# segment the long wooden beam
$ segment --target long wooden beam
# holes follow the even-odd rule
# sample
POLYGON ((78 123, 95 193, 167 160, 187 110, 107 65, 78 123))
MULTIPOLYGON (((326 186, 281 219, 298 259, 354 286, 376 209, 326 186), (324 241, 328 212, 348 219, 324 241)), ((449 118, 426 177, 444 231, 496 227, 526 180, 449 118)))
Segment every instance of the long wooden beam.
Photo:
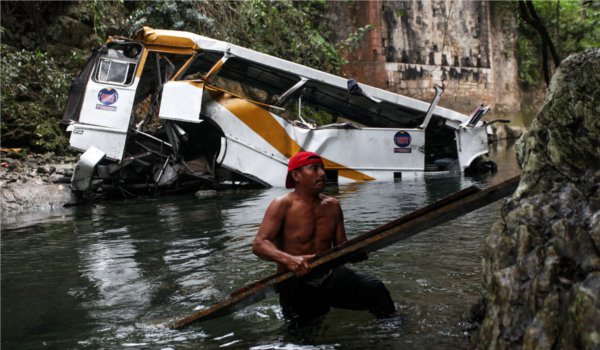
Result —
MULTIPOLYGON (((400 218, 354 238, 337 247, 315 257, 311 262, 311 271, 318 272, 341 265, 359 255, 375 251, 396 242, 490 204, 513 193, 518 185, 520 177, 516 176, 506 181, 483 190, 473 186, 460 191, 408 214, 400 218)), ((297 277, 290 271, 275 274, 234 291, 228 298, 206 309, 191 314, 175 321, 168 326, 173 329, 179 329, 193 322, 208 320, 224 316, 261 300, 275 292, 276 285, 289 279, 297 277)))

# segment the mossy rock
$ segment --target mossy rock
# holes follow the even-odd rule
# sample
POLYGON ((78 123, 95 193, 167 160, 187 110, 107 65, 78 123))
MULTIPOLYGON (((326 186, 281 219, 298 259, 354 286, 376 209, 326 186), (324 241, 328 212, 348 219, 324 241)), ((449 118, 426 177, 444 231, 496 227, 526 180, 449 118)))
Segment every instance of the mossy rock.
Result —
POLYGON ((522 168, 521 182, 512 198, 504 205, 502 219, 494 225, 486 241, 483 254, 485 292, 482 303, 485 307, 485 315, 478 330, 473 333, 470 344, 473 348, 522 349, 600 349, 600 53, 600 49, 593 49, 569 57, 563 61, 552 80, 544 106, 530 127, 517 144, 517 155, 522 168))

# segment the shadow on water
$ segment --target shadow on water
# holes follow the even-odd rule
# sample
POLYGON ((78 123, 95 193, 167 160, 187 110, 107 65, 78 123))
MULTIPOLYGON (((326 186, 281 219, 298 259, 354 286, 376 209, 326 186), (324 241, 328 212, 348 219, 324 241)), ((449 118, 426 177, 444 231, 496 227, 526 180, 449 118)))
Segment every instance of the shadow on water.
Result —
MULTIPOLYGON (((2 347, 23 349, 56 348, 133 348, 184 349, 249 348, 253 349, 328 348, 420 348, 453 349, 467 346, 461 323, 464 315, 480 293, 481 279, 480 253, 484 238, 493 222, 498 218, 500 203, 496 203, 373 253, 367 261, 352 265, 353 269, 374 275, 383 280, 396 302, 400 317, 378 321, 364 311, 332 310, 316 327, 292 332, 283 318, 275 295, 226 317, 193 325, 181 331, 170 330, 165 326, 169 321, 208 306, 226 297, 235 289, 273 273, 275 267, 251 254, 250 245, 270 201, 287 190, 276 189, 224 191, 213 198, 198 199, 192 195, 105 203, 87 207, 71 208, 60 213, 4 219, 2 227, 1 284, 2 347)), ((490 156, 498 162, 499 173, 481 176, 439 175, 390 183, 378 182, 329 187, 325 190, 339 199, 344 211, 348 236, 352 237, 410 212, 449 194, 474 184, 483 187, 518 174, 512 145, 497 145, 490 156)))

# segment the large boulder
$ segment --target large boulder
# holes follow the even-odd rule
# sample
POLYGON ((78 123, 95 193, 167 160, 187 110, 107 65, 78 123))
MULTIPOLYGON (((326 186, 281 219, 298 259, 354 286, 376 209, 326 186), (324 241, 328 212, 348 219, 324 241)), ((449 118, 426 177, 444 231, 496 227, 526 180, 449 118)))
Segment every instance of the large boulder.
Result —
POLYGON ((69 47, 84 47, 89 37, 94 34, 94 29, 90 26, 76 19, 63 15, 61 15, 56 18, 48 29, 48 36, 56 42, 69 47))
POLYGON ((78 202, 78 198, 71 190, 69 184, 48 184, 39 180, 22 183, 0 183, 0 200, 2 203, 0 210, 0 215, 4 216, 11 215, 17 215, 24 212, 46 212, 61 209, 67 206, 74 205, 78 202))
POLYGON ((57 156, 53 153, 39 154, 27 154, 25 149, 2 149, 1 155, 0 180, 0 215, 3 219, 20 215, 21 213, 46 212, 77 204, 80 199, 71 190, 69 183, 75 166, 75 157, 69 156, 57 156))
POLYGON ((481 349, 600 349, 600 49, 593 49, 569 57, 562 62, 551 83, 544 107, 517 145, 517 153, 522 169, 520 184, 512 197, 502 208, 502 218, 494 224, 485 242, 483 257, 484 286, 486 290, 482 300, 481 323, 470 339, 471 347, 481 349))

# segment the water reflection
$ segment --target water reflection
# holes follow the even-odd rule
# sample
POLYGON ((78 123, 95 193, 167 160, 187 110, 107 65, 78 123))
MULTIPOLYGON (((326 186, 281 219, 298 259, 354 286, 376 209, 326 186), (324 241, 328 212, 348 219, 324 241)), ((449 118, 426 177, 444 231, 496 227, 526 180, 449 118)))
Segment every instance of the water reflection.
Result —
MULTIPOLYGON (((240 287, 274 272, 275 265, 261 260, 251 253, 250 245, 267 206, 275 198, 285 193, 285 189, 221 191, 217 197, 200 199, 192 195, 107 203, 94 206, 70 209, 60 214, 3 221, 2 234, 2 346, 6 348, 37 349, 46 346, 58 348, 251 348, 255 349, 322 348, 453 348, 466 346, 460 323, 461 318, 481 290, 480 251, 483 238, 498 215, 499 202, 373 253, 367 261, 353 266, 356 270, 376 275, 387 284, 402 317, 381 322, 362 312, 333 310, 311 334, 290 334, 274 296, 229 316, 195 325, 181 331, 172 331, 165 326, 168 321, 213 304, 240 287)), ((513 152, 498 147, 493 155, 499 162, 499 174, 469 178, 459 175, 439 175, 390 183, 378 182, 329 187, 325 190, 339 199, 344 211, 348 235, 352 237, 415 210, 449 194, 472 185, 484 186, 518 174, 513 152)))

